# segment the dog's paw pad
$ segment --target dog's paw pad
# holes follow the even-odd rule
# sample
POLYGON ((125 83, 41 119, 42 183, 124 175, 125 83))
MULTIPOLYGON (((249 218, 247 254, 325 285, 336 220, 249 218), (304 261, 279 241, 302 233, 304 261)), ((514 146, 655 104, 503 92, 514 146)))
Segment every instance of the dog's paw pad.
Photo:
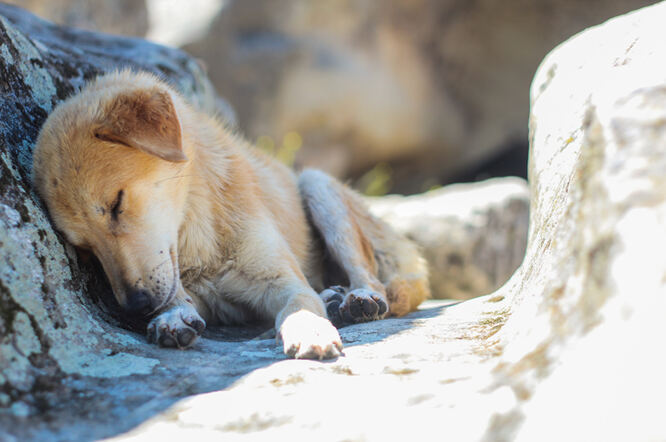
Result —
POLYGON ((383 298, 379 295, 373 295, 371 298, 375 303, 378 307, 378 310, 377 315, 380 317, 384 317, 384 316, 388 311, 388 305, 385 299, 383 298))
POLYGON ((176 339, 172 336, 168 334, 160 334, 159 338, 157 343, 162 347, 166 347, 170 348, 174 347, 178 347, 178 343, 176 339))
POLYGON ((343 303, 339 306, 340 315, 344 323, 353 323, 366 322, 380 319, 385 316, 388 311, 388 304, 380 294, 369 289, 356 289, 349 292, 345 298, 343 303))
POLYGON ((378 316, 379 309, 378 305, 374 299, 362 299, 362 311, 364 316, 369 317, 374 317, 378 316))
POLYGON ((300 311, 290 315, 285 320, 280 328, 279 335, 283 342, 284 353, 288 356, 297 359, 330 359, 338 357, 341 353, 342 349, 342 344, 337 329, 326 319, 307 311, 300 311))
POLYGON ((149 342, 155 343, 162 347, 177 348, 186 348, 194 343, 205 327, 205 323, 191 307, 181 306, 176 306, 160 314, 151 320, 147 329, 147 338, 149 342))
POLYGON ((190 345, 194 340, 197 336, 197 332, 193 329, 188 329, 184 328, 179 330, 178 329, 176 336, 177 336, 177 340, 180 346, 186 347, 190 345))

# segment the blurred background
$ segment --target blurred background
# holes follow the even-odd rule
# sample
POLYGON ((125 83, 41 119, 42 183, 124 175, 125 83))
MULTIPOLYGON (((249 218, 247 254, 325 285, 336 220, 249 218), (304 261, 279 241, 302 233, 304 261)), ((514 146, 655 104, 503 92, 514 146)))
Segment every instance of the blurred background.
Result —
POLYGON ((233 106, 238 127, 250 139, 288 164, 322 168, 367 194, 418 193, 453 182, 474 181, 496 176, 526 175, 528 136, 529 85, 540 60, 555 46, 573 34, 609 18, 652 2, 632 0, 239 0, 15 0, 11 2, 59 24, 142 38, 181 48, 201 60, 217 90, 233 106))

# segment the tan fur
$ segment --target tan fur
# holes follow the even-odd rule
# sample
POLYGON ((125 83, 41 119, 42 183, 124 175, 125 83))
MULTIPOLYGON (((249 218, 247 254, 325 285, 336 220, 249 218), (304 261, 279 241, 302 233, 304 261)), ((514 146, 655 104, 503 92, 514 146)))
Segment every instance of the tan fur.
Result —
POLYGON ((56 225, 75 246, 91 249, 101 261, 119 304, 129 309, 143 307, 142 314, 157 314, 148 330, 162 346, 188 346, 194 339, 176 334, 201 330, 199 315, 209 323, 242 323, 254 317, 273 319, 287 354, 297 357, 334 357, 341 348, 338 333, 326 319, 325 305, 315 291, 322 291, 329 271, 323 263, 324 253, 332 256, 348 277, 350 287, 345 307, 365 296, 381 304, 388 294, 389 312, 401 315, 416 308, 428 294, 425 266, 414 246, 367 212, 356 194, 319 171, 306 171, 299 178, 281 164, 257 150, 211 117, 192 108, 170 87, 151 75, 124 71, 102 76, 56 108, 43 125, 34 154, 34 182, 56 225), (323 239, 323 249, 314 239, 317 232, 323 239), (148 307, 139 301, 147 299, 148 307))

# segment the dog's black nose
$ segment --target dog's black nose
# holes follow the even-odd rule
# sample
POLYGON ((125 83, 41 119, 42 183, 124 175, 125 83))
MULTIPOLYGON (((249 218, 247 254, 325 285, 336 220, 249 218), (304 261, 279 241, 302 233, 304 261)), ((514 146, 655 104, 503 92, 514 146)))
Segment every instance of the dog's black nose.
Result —
POLYGON ((127 293, 127 299, 126 303, 125 308, 131 314, 144 316, 149 314, 152 310, 152 306, 151 299, 149 292, 145 290, 141 289, 136 289, 134 290, 129 290, 127 293))

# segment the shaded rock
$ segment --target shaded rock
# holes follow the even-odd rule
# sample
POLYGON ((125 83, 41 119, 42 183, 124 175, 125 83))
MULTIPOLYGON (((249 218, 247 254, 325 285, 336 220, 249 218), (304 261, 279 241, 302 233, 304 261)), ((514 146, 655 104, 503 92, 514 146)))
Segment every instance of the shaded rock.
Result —
POLYGON ((145 35, 148 25, 148 12, 145 0, 9 0, 8 3, 20 6, 43 18, 51 21, 59 25, 116 34, 141 37, 145 35))
POLYGON ((228 2, 203 38, 185 46, 187 51, 203 59, 218 90, 230 101, 238 113, 241 127, 251 139, 261 141, 277 150, 290 148, 283 137, 292 131, 301 135, 304 147, 295 155, 298 163, 323 168, 336 175, 357 178, 381 160, 392 165, 393 192, 422 192, 436 182, 449 181, 513 146, 527 146, 528 89, 533 74, 543 56, 559 42, 586 27, 645 4, 642 0, 599 0, 583 2, 571 0, 480 2, 457 0, 315 2, 304 0, 242 0, 228 2))
POLYGON ((499 178, 476 183, 451 185, 419 195, 404 197, 394 195, 385 197, 368 199, 371 211, 418 244, 429 264, 431 288, 434 298, 465 299, 490 293, 505 283, 522 262, 527 241, 529 194, 526 182, 518 178, 499 178))
POLYGON ((98 265, 79 261, 74 252, 53 229, 30 185, 31 151, 40 126, 53 106, 83 85, 85 81, 102 72, 123 67, 147 70, 166 77, 193 102, 211 111, 216 107, 217 98, 211 85, 197 63, 180 51, 151 44, 141 40, 97 34, 54 26, 18 8, 0 4, 0 284, 0 400, 2 429, 6 429, 8 415, 30 416, 53 407, 60 407, 60 400, 78 392, 87 391, 62 384, 62 379, 113 378, 151 373, 160 360, 138 350, 144 340, 120 328, 112 316, 112 307, 106 308, 100 300, 113 297, 98 265))

